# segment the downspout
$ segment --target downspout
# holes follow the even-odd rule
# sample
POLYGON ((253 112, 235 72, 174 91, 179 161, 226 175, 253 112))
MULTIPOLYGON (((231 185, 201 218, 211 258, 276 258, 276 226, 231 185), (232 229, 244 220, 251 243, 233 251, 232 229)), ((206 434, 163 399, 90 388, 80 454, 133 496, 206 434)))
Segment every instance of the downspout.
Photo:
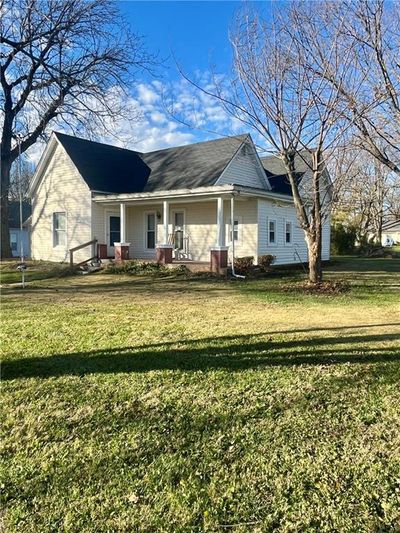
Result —
POLYGON ((234 261, 235 259, 235 251, 234 230, 234 193, 231 198, 231 211, 230 215, 231 221, 231 262, 232 276, 239 279, 244 279, 247 277, 235 273, 234 261))

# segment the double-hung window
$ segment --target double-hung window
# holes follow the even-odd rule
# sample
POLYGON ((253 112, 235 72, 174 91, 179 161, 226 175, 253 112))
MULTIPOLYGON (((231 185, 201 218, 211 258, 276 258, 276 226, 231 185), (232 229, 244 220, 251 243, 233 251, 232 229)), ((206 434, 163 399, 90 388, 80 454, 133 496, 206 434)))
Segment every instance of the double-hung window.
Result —
MULTIPOLYGON (((240 227, 240 223, 239 218, 234 218, 233 223, 233 239, 235 243, 238 243, 240 238, 240 233, 239 235, 240 227)), ((229 220, 228 229, 228 233, 226 242, 232 242, 232 227, 231 220, 229 220)))
POLYGON ((293 225, 292 221, 287 221, 286 219, 285 224, 285 244, 287 245, 291 245, 293 240, 293 225))
POLYGON ((53 246, 66 246, 67 242, 66 231, 66 212, 53 212, 53 246))
POLYGON ((276 225, 276 220, 270 219, 268 221, 268 242, 271 246, 272 245, 276 244, 277 240, 276 225))
POLYGON ((156 241, 156 214, 154 213, 146 213, 146 228, 145 239, 146 249, 155 249, 156 241))

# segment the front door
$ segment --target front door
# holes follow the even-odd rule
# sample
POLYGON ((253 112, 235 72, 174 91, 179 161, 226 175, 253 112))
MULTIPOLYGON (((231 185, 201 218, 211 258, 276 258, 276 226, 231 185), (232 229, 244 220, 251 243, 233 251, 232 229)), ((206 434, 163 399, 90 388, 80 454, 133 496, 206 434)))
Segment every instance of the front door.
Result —
POLYGON ((173 227, 174 241, 175 245, 174 248, 179 250, 183 250, 184 246, 184 211, 173 211, 173 227))
POLYGON ((107 235, 107 252, 109 257, 114 257, 115 253, 114 244, 116 242, 120 242, 120 216, 115 214, 108 214, 107 235))

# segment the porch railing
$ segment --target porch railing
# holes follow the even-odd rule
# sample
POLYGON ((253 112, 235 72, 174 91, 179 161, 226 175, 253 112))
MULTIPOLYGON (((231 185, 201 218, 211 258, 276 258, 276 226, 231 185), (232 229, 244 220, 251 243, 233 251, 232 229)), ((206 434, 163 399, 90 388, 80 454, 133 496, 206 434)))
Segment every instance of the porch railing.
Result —
POLYGON ((96 247, 97 243, 97 239, 93 239, 93 240, 87 242, 70 249, 69 252, 70 262, 70 266, 73 267, 74 265, 74 252, 92 245, 91 252, 92 256, 86 260, 82 261, 74 266, 79 266, 93 260, 97 258, 98 254, 97 253, 96 247))
POLYGON ((172 245, 174 250, 174 259, 189 258, 190 253, 189 246, 189 236, 185 235, 181 236, 178 234, 180 230, 175 232, 168 235, 168 244, 172 245))

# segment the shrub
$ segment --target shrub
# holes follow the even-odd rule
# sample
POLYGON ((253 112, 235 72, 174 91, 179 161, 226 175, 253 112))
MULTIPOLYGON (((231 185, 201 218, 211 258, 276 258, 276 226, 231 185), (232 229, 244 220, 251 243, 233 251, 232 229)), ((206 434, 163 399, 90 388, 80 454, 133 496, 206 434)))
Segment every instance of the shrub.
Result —
POLYGON ((267 271, 270 269, 269 268, 276 258, 276 257, 270 254, 266 254, 258 257, 258 264, 263 270, 267 271))
POLYGON ((353 252, 355 248, 355 243, 357 236, 357 229, 353 226, 349 225, 349 226, 343 224, 343 223, 338 222, 333 224, 331 232, 331 251, 333 255, 339 255, 353 252))
POLYGON ((253 266, 254 261, 254 257, 252 256, 247 256, 245 257, 235 258, 234 263, 235 271, 240 274, 245 275, 249 273, 253 266))
POLYGON ((140 261, 132 260, 134 261, 127 261, 120 263, 112 263, 107 266, 106 272, 112 274, 127 274, 131 275, 150 274, 164 274, 168 272, 168 269, 163 265, 154 262, 150 262, 140 261))

